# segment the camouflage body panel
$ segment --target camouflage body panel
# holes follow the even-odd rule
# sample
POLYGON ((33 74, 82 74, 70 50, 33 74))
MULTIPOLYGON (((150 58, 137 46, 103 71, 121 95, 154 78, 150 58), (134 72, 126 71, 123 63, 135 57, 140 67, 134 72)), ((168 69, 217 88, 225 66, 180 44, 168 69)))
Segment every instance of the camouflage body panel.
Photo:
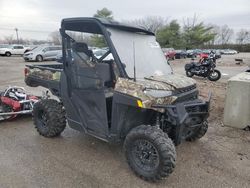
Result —
MULTIPOLYGON (((152 77, 136 81, 124 78, 118 78, 118 79, 115 86, 115 91, 116 91, 132 96, 139 98, 142 102, 144 108, 149 108, 153 109, 151 105, 162 104, 171 104, 178 98, 175 96, 171 96, 159 98, 156 98, 150 95, 148 95, 144 92, 146 88, 149 89, 158 90, 173 91, 176 89, 190 86, 195 84, 195 81, 192 79, 177 75, 171 76, 173 75, 170 75, 165 77, 152 77)), ((158 111, 160 110, 158 109, 154 109, 158 111)))
POLYGON ((196 84, 196 81, 194 79, 190 78, 187 77, 182 75, 176 74, 168 74, 170 75, 158 76, 154 76, 146 78, 145 79, 150 81, 154 81, 164 83, 165 85, 169 85, 173 87, 175 89, 183 88, 196 84))
POLYGON ((61 73, 59 72, 53 72, 49 70, 43 70, 36 68, 32 69, 29 69, 28 77, 29 76, 33 76, 38 77, 42 79, 49 80, 59 81, 60 79, 60 77, 61 73))

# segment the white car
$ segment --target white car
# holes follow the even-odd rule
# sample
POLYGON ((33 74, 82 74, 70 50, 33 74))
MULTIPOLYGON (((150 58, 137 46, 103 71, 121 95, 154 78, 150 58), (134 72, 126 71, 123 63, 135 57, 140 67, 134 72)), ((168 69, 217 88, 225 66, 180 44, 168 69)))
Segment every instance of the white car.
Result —
MULTIPOLYGON (((107 51, 107 49, 96 49, 92 50, 93 52, 93 53, 97 59, 101 58, 107 51)), ((111 53, 103 59, 105 61, 114 60, 113 56, 111 53)))
POLYGON ((15 55, 23 55, 24 53, 29 51, 30 49, 27 47, 22 46, 24 45, 12 45, 8 46, 4 48, 0 48, 0 55, 4 55, 10 57, 8 56, 15 55))
POLYGON ((60 46, 39 46, 33 49, 33 50, 28 52, 23 55, 24 60, 27 61, 36 61, 40 62, 46 60, 56 60, 56 59, 58 55, 62 50, 62 47, 60 46))
POLYGON ((235 50, 227 49, 223 51, 223 54, 228 55, 233 55, 239 53, 235 50))

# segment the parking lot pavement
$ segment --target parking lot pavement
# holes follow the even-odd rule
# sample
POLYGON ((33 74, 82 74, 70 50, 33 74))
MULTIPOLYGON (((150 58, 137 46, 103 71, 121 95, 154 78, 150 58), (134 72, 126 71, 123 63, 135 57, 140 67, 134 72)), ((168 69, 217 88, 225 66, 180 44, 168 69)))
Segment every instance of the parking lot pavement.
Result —
MULTIPOLYGON (((0 187, 62 187, 141 187, 145 188, 150 187, 190 187, 194 188, 207 187, 249 187, 250 183, 250 141, 249 132, 223 127, 217 124, 210 124, 208 132, 201 140, 193 143, 186 142, 177 147, 177 165, 173 174, 167 179, 155 184, 146 182, 136 177, 129 168, 126 162, 120 145, 111 145, 68 128, 67 127, 60 137, 51 139, 45 138, 39 135, 34 128, 31 117, 25 116, 9 122, 0 122, 0 187)), ((25 63, 21 57, 0 57, 0 91, 9 85, 17 85, 24 86, 29 92, 40 94, 43 89, 26 87, 23 81, 23 70, 25 63)))

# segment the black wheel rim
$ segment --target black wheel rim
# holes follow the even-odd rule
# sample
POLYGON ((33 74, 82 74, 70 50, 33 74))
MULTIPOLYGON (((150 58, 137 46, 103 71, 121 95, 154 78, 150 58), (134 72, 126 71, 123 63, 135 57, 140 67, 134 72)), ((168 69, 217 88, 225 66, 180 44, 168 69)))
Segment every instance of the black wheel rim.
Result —
POLYGON ((151 142, 147 140, 142 139, 140 140, 136 140, 133 144, 131 152, 133 159, 134 163, 141 169, 145 171, 150 171, 148 172, 155 170, 159 165, 159 154, 156 148, 151 142))

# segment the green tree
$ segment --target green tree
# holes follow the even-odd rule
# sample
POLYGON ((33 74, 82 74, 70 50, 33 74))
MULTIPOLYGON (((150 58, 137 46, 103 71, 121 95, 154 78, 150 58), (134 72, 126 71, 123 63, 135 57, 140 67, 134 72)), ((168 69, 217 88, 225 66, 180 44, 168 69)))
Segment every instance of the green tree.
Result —
POLYGON ((108 8, 104 8, 100 10, 97 10, 97 13, 93 15, 95 16, 93 17, 100 18, 105 18, 109 20, 113 20, 113 15, 112 11, 107 9, 108 8))
MULTIPOLYGON (((104 38, 102 35, 94 34, 96 35, 91 36, 91 44, 92 42, 93 46, 98 47, 100 48, 108 46, 106 44, 106 42, 104 38)), ((93 15, 95 16, 93 17, 100 18, 104 18, 109 20, 113 20, 113 15, 112 11, 107 9, 108 8, 104 8, 100 10, 97 10, 97 13, 93 15)))
POLYGON ((181 28, 177 21, 178 20, 173 20, 167 25, 165 25, 161 30, 160 28, 156 34, 157 41, 159 42, 162 47, 166 47, 181 48, 182 46, 182 41, 181 34, 180 30, 181 28))
POLYGON ((202 22, 197 23, 197 18, 195 17, 191 20, 191 22, 189 18, 184 24, 183 29, 183 38, 186 49, 196 48, 202 46, 207 43, 214 40, 216 35, 216 34, 214 31, 214 30, 213 26, 207 26, 202 22))

